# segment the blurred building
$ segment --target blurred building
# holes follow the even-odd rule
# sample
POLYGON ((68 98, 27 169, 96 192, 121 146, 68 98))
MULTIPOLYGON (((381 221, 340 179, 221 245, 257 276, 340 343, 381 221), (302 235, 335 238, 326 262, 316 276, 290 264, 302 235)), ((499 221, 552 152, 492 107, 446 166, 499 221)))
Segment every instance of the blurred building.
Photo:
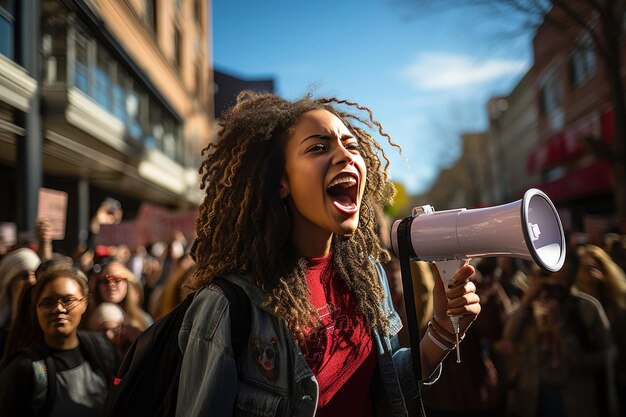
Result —
POLYGON ((537 133, 538 115, 532 70, 530 70, 522 78, 509 95, 505 96, 493 97, 487 104, 489 123, 487 131, 480 133, 466 133, 461 136, 462 148, 460 159, 451 167, 443 171, 427 193, 414 199, 415 205, 428 203, 439 209, 445 209, 461 207, 472 208, 496 205, 515 200, 521 197, 526 189, 539 182, 539 174, 529 172, 526 161, 529 154, 537 147, 538 139, 537 133))
POLYGON ((200 152, 214 128, 213 87, 210 54, 209 0, 125 0, 9 0, 0 2, 0 198, 3 202, 0 209, 0 220, 17 222, 21 230, 32 230, 37 213, 37 194, 40 186, 68 192, 67 242, 73 244, 85 238, 90 216, 107 195, 121 200, 126 217, 133 217, 142 201, 177 209, 192 207, 200 201, 197 179, 200 152))
POLYGON ((553 24, 545 23, 537 30, 533 40, 536 105, 538 112, 538 146, 528 154, 527 163, 529 174, 539 176, 539 181, 534 185, 546 192, 560 209, 565 227, 571 230, 594 232, 589 228, 608 228, 615 211, 613 197, 613 183, 610 163, 600 150, 613 142, 613 113, 610 94, 610 84, 601 60, 589 35, 575 25, 567 26, 566 16, 560 15, 554 9, 550 12, 552 19, 563 23, 560 28, 553 24))
MULTIPOLYGON (((509 95, 494 97, 487 103, 489 119, 485 152, 477 153, 466 145, 467 137, 463 136, 464 150, 459 162, 448 170, 442 171, 440 177, 426 195, 417 197, 418 204, 434 202, 435 208, 472 207, 480 201, 467 182, 475 177, 480 188, 486 183, 481 177, 466 169, 468 158, 483 157, 490 161, 481 164, 490 165, 489 190, 480 197, 491 206, 519 199, 528 188, 535 187, 547 193, 557 207, 566 230, 586 232, 592 240, 598 241, 601 235, 617 224, 613 192, 615 186, 608 157, 614 137, 614 118, 611 100, 611 86, 601 59, 589 36, 574 25, 557 27, 545 22, 537 31, 533 39, 534 63, 509 95)), ((552 8, 551 19, 556 22, 563 18, 552 8)), ((626 41, 622 43, 622 53, 626 53, 626 41)))
POLYGON ((538 145, 538 113, 536 102, 534 72, 531 68, 521 79, 509 95, 490 99, 487 104, 489 120, 487 153, 491 161, 492 185, 490 204, 499 204, 515 200, 521 197, 526 190, 540 181, 539 174, 527 164, 528 157, 538 145))
POLYGON ((263 79, 247 80, 242 79, 230 74, 220 71, 214 69, 213 71, 215 109, 214 118, 219 119, 223 112, 233 105, 237 96, 242 91, 247 90, 274 93, 274 80, 270 78, 263 79))
POLYGON ((462 147, 461 156, 457 162, 449 168, 443 170, 428 192, 412 199, 413 206, 428 204, 433 206, 437 210, 443 210, 462 207, 469 208, 485 207, 491 200, 490 193, 493 181, 487 144, 490 136, 484 133, 466 133, 462 135, 462 147))

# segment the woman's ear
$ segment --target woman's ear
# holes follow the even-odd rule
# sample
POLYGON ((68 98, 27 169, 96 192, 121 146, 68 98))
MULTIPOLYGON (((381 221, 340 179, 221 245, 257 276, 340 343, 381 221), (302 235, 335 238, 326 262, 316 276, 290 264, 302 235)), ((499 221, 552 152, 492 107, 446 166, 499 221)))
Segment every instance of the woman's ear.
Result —
POLYGON ((289 194, 289 186, 287 178, 285 174, 284 173, 281 177, 280 181, 279 194, 280 198, 282 199, 286 198, 289 194))

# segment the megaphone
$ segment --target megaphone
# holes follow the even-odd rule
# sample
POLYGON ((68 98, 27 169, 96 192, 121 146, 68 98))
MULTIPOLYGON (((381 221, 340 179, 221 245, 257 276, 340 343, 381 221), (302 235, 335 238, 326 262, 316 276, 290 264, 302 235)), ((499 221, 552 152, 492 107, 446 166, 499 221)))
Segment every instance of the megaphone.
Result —
MULTIPOLYGON (((456 271, 470 258, 501 256, 513 257, 535 261, 539 267, 549 272, 555 272, 561 269, 565 261, 566 249, 565 238, 561 222, 555 207, 546 194, 537 189, 528 189, 521 200, 498 206, 470 210, 463 208, 436 212, 431 205, 415 207, 411 216, 394 222, 391 231, 392 248, 401 263, 402 277, 415 375, 421 375, 417 329, 415 302, 413 298, 412 282, 406 257, 415 260, 434 262, 444 283, 448 283, 456 271)), ((450 316, 456 337, 457 364, 461 362, 459 348, 459 316, 450 316)))
MULTIPOLYGON (((546 194, 537 189, 529 189, 520 200, 503 205, 469 210, 464 208, 441 211, 436 211, 429 205, 414 208, 408 227, 409 255, 412 259, 430 261, 462 260, 480 257, 504 256, 532 260, 545 271, 554 272, 559 271, 564 262, 566 251, 565 238, 561 222, 555 207, 546 194)), ((402 220, 398 220, 393 223, 391 234, 391 242, 394 253, 399 257, 398 242, 398 228, 402 220)))

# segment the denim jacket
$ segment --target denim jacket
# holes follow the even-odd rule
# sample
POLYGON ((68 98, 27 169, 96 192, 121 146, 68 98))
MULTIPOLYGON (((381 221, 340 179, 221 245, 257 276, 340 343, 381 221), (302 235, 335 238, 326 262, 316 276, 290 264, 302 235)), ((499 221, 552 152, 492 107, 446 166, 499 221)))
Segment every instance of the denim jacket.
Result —
MULTIPOLYGON (((217 286, 209 286, 198 293, 185 315, 179 335, 179 345, 183 353, 176 413, 180 417, 203 416, 315 416, 319 391, 318 384, 300 349, 284 321, 278 319, 261 306, 265 298, 261 290, 244 277, 232 274, 224 278, 244 289, 251 301, 251 328, 249 340, 238 358, 234 357, 231 342, 231 328, 228 299, 217 286)), ((390 320, 389 337, 372 332, 373 348, 377 349, 378 365, 370 388, 376 416, 406 416, 407 411, 404 399, 417 397, 417 387, 412 370, 410 349, 399 349, 396 335, 402 327, 399 317, 393 308, 386 278, 381 265, 376 262, 376 268, 387 295, 381 306, 390 320)), ((441 371, 440 366, 432 379, 422 384, 431 384, 438 378, 441 371)))

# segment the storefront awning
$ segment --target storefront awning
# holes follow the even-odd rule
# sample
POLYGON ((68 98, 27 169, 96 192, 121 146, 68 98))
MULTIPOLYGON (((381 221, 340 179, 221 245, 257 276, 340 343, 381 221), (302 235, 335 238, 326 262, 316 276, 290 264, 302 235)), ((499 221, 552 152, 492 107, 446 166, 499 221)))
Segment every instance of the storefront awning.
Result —
POLYGON ((612 191, 614 183, 610 162, 602 160, 575 171, 569 172, 562 177, 555 180, 537 185, 535 187, 545 192, 553 202, 557 203, 566 202, 612 191))

